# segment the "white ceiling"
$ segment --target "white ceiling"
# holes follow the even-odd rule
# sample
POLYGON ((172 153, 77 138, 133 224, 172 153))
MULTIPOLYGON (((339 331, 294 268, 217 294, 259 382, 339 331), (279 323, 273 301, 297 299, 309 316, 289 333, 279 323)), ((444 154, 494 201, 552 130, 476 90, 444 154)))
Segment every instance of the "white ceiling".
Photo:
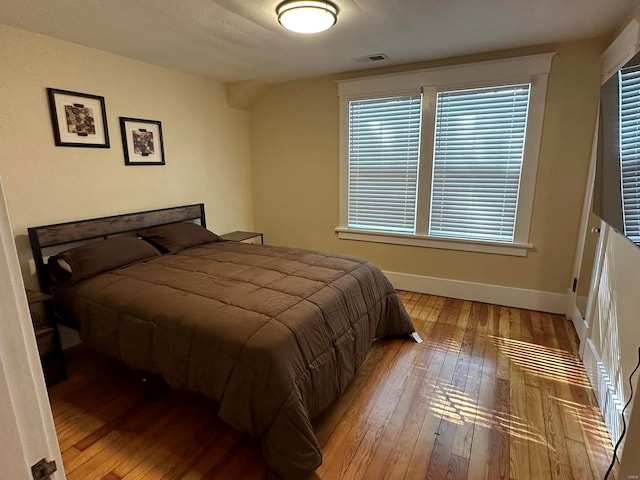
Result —
POLYGON ((337 26, 325 32, 307 36, 286 31, 278 24, 274 9, 280 0, 0 0, 0 23, 10 25, 155 64, 204 75, 224 81, 254 80, 275 82, 386 65, 400 64, 538 44, 599 36, 613 33, 639 0, 333 0, 340 8, 337 26), (364 63, 353 59, 375 53, 385 53, 390 58, 382 62, 364 63))

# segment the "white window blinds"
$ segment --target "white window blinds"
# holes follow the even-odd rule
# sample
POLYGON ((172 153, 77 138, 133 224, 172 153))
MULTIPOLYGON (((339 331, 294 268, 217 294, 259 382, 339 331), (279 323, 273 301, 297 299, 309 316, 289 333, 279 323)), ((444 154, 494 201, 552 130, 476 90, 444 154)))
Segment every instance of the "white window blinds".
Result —
POLYGON ((429 226, 429 234, 436 236, 507 242, 513 242, 529 101, 530 83, 504 86, 441 92, 437 95, 432 187, 429 226))
POLYGON ((635 243, 640 244, 640 71, 636 68, 622 69, 619 74, 620 96, 620 152, 621 182, 623 215, 624 233, 635 243))
POLYGON ((422 96, 416 95, 349 101, 349 171, 348 194, 348 226, 352 228, 403 233, 415 233, 415 227, 422 96))

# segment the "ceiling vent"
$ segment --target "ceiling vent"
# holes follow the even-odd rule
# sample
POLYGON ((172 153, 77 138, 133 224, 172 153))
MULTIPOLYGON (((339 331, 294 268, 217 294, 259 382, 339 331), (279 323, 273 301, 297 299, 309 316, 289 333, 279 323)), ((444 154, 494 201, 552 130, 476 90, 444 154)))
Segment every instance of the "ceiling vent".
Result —
POLYGON ((388 59, 388 56, 383 53, 374 53, 376 54, 372 54, 360 57, 353 58, 354 61, 358 63, 374 62, 386 60, 388 59))
POLYGON ((378 53, 376 54, 368 55, 367 57, 369 61, 379 61, 388 59, 388 56, 382 53, 378 53))

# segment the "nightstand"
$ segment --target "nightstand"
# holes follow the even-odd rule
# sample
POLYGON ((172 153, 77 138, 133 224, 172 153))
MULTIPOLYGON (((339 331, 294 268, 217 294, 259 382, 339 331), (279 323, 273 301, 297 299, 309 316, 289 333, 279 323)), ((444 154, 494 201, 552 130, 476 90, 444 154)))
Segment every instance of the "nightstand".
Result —
POLYGON ((222 238, 226 240, 242 242, 251 239, 255 238, 260 237, 261 244, 264 244, 264 239, 263 234, 264 233, 260 232, 235 231, 233 232, 227 233, 220 236, 222 238))
POLYGON ((59 381, 67 378, 63 351, 57 326, 55 322, 50 321, 52 305, 51 304, 52 296, 44 293, 28 289, 25 289, 31 313, 33 326, 46 383, 49 386, 59 381), (42 312, 37 312, 32 310, 32 306, 37 304, 42 304, 42 312))

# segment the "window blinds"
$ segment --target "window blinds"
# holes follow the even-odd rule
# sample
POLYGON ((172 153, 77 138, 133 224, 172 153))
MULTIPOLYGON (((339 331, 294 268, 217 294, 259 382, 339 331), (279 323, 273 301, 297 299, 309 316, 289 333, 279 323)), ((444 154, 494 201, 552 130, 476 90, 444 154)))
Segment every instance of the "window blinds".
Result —
POLYGON ((620 96, 620 156, 622 200, 624 232, 634 243, 640 243, 640 72, 637 67, 621 70, 619 74, 620 96))
POLYGON ((513 242, 529 101, 530 83, 504 86, 441 92, 437 95, 432 187, 429 226, 429 235, 437 236, 509 242, 513 242))
POLYGON ((352 228, 404 233, 415 233, 416 206, 419 157, 422 95, 416 95, 349 101, 349 149, 348 226, 352 228))

